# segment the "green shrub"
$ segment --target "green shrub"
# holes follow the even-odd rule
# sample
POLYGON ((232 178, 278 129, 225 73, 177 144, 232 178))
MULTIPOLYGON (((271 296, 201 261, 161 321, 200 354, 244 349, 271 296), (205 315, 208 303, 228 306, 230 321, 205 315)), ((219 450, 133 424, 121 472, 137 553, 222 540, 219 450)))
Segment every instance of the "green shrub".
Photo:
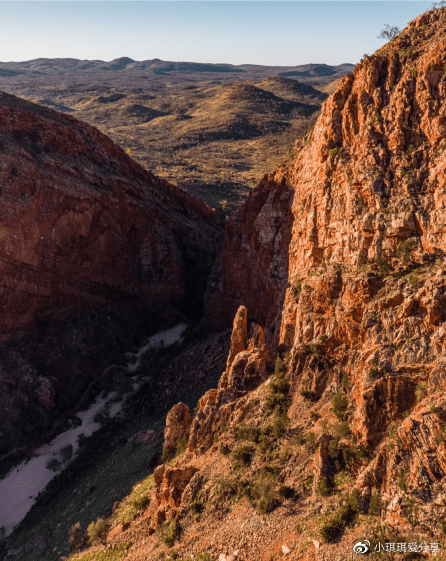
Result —
POLYGON ((280 472, 279 468, 277 466, 273 466, 268 464, 265 464, 258 470, 257 475, 260 477, 264 477, 266 476, 271 477, 276 480, 278 479, 280 472))
POLYGON ((309 401, 314 401, 316 397, 316 393, 312 390, 304 389, 302 391, 301 389, 300 395, 305 399, 309 401))
POLYGON ((389 438, 394 439, 396 438, 399 425, 397 424, 399 423, 393 423, 389 425, 388 425, 386 430, 389 438))
POLYGON ((380 516, 382 508, 382 503, 381 499, 380 494, 376 489, 372 494, 370 499, 369 506, 369 514, 373 516, 380 516))
POLYGON ((74 546, 79 542, 81 538, 80 534, 81 526, 80 522, 77 522, 77 523, 71 526, 69 533, 69 538, 68 538, 70 545, 74 546))
POLYGON ((309 494, 312 492, 314 477, 314 475, 313 474, 308 477, 302 482, 302 489, 305 494, 309 494))
POLYGON ((437 523, 441 530, 444 536, 445 534, 446 536, 446 522, 445 520, 437 519, 437 523))
POLYGON ((265 406, 267 410, 272 411, 279 412, 283 414, 287 411, 291 403, 288 397, 290 385, 284 378, 287 363, 279 357, 276 360, 275 374, 269 386, 269 392, 265 401, 265 406))
POLYGON ((323 525, 320 531, 321 538, 325 542, 332 542, 346 525, 353 521, 359 511, 359 493, 355 488, 347 499, 340 507, 337 512, 327 523, 323 525))
POLYGON ((285 433, 288 422, 288 417, 286 413, 282 413, 279 408, 275 417, 273 425, 273 434, 276 439, 278 439, 285 433))
POLYGON ((343 421, 338 424, 338 425, 334 427, 334 430, 335 434, 341 438, 346 438, 350 436, 351 434, 351 430, 347 421, 343 421))
POLYGON ((297 301, 298 303, 301 294, 302 288, 302 284, 300 280, 296 280, 293 286, 293 297, 296 303, 297 301))
MULTIPOLYGON (((213 559, 210 553, 208 552, 201 552, 195 557, 195 561, 213 561, 213 559)), ((186 559, 185 561, 187 561, 186 559)))
POLYGON ((224 480, 220 482, 218 489, 218 495, 223 498, 230 498, 237 494, 237 487, 234 483, 229 481, 224 480))
POLYGON ((301 352, 306 353, 311 353, 315 355, 313 356, 320 357, 320 353, 321 354, 319 349, 316 345, 311 343, 307 344, 308 343, 302 343, 301 346, 301 352))
POLYGON ((289 448, 285 448, 279 456, 279 462, 281 465, 285 465, 289 460, 291 457, 291 452, 289 448))
POLYGON ((303 433, 299 432, 298 431, 294 437, 294 443, 299 446, 305 443, 305 439, 303 433))
POLYGON ((229 456, 231 449, 226 445, 224 444, 220 446, 220 452, 224 457, 229 456))
POLYGON ((256 509, 260 514, 264 514, 273 510, 277 505, 277 500, 275 496, 275 491, 276 483, 274 478, 269 474, 262 474, 255 483, 253 488, 252 495, 256 505, 256 509))
POLYGON ((316 437, 314 433, 310 431, 307 436, 306 440, 306 444, 309 449, 314 453, 317 449, 318 447, 318 443, 316 437))
POLYGON ((326 334, 321 334, 318 339, 320 340, 318 341, 324 342, 328 339, 328 335, 326 334))
POLYGON ((344 389, 344 390, 348 390, 350 383, 350 381, 348 376, 345 372, 342 377, 342 385, 344 389))
POLYGON ((88 540, 90 544, 94 544, 97 540, 103 537, 107 531, 108 527, 108 522, 104 518, 100 517, 96 521, 90 523, 87 529, 87 534, 88 540))
POLYGON ((199 501, 197 497, 196 497, 191 504, 190 508, 191 512, 195 515, 198 515, 203 509, 203 504, 199 501))
POLYGON ((387 276, 392 270, 392 266, 384 259, 380 257, 376 257, 375 260, 375 264, 377 265, 378 269, 378 274, 383 277, 387 276))
POLYGON ((185 434, 184 436, 178 439, 176 445, 176 455, 180 455, 182 453, 186 451, 188 444, 188 438, 185 434))
POLYGON ((239 428, 236 433, 237 438, 243 440, 249 440, 255 443, 257 443, 259 439, 260 435, 260 431, 258 428, 252 427, 247 427, 242 424, 239 428))
POLYGON ((149 495, 142 495, 139 497, 134 497, 131 501, 130 503, 133 508, 137 511, 144 510, 150 502, 150 498, 149 495))
POLYGON ((400 243, 397 248, 397 254, 403 265, 403 266, 407 266, 410 262, 412 258, 412 254, 416 247, 416 242, 412 239, 407 239, 400 243))
POLYGON ((440 443, 441 443, 445 442, 446 438, 446 435, 444 431, 443 427, 440 427, 439 433, 436 436, 437 441, 440 443))
POLYGON ((310 413, 310 419, 312 422, 316 422, 319 418, 319 415, 313 410, 311 410, 310 413))
POLYGON ((416 390, 415 389, 415 394, 418 400, 422 400, 427 394, 428 390, 428 385, 426 381, 425 381, 418 384, 416 390))
POLYGON ((337 438, 332 438, 329 443, 328 447, 328 451, 331 458, 336 459, 338 458, 339 454, 339 443, 340 439, 339 437, 337 438))
POLYGON ((264 434, 260 436, 258 444, 258 449, 259 449, 261 453, 265 453, 268 448, 268 439, 266 435, 264 434))
POLYGON ((367 257, 362 253, 359 254, 358 262, 358 266, 360 267, 364 267, 368 262, 367 257))
POLYGON ((332 406, 334 415, 340 420, 342 421, 347 410, 349 402, 347 397, 340 392, 335 394, 332 400, 332 406))
POLYGON ((174 458, 176 453, 176 449, 172 447, 168 447, 163 449, 162 456, 163 462, 166 463, 173 459, 174 458))
POLYGON ((163 537, 163 543, 168 547, 172 547, 174 544, 178 536, 179 532, 179 527, 176 521, 172 520, 164 524, 166 524, 166 529, 165 533, 163 537))
POLYGON ((418 289, 419 285, 419 274, 421 274, 417 271, 413 271, 408 277, 411 288, 415 290, 418 289))
POLYGON ((327 496, 331 493, 331 488, 328 481, 326 476, 325 478, 324 476, 320 478, 320 479, 317 486, 317 491, 319 495, 323 496, 327 496))
POLYGON ((329 156, 331 156, 333 158, 338 157, 340 153, 340 149, 337 145, 336 147, 328 151, 329 156))
POLYGON ((239 445, 231 454, 235 469, 249 465, 253 454, 254 454, 254 450, 252 446, 248 445, 239 445))
POLYGON ((347 502, 351 509, 355 512, 359 512, 360 504, 360 497, 359 492, 357 488, 354 488, 350 494, 347 499, 347 502))

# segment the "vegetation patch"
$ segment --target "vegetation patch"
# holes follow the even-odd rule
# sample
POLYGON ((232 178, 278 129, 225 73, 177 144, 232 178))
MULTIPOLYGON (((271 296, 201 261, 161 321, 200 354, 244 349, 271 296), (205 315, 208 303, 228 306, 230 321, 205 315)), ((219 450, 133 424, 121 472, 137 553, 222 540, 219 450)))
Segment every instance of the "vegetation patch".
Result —
POLYGON ((250 463, 255 450, 251 445, 241 445, 234 449, 231 455, 234 469, 239 469, 243 467, 247 467, 250 463))
POLYGON ((131 540, 121 543, 106 551, 90 552, 84 554, 78 553, 73 554, 68 557, 63 558, 64 561, 118 561, 126 557, 128 550, 132 544, 131 540))
POLYGON ((353 489, 350 495, 347 495, 346 500, 341 503, 337 512, 332 518, 321 527, 320 531, 320 535, 323 541, 327 543, 334 541, 347 525, 351 524, 355 519, 359 512, 359 493, 357 489, 353 489))

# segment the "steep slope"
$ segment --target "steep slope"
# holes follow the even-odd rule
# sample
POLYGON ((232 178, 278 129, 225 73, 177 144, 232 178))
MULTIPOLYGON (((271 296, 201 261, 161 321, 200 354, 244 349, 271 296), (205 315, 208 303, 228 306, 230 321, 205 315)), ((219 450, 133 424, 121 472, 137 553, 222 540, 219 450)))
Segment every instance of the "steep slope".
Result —
MULTIPOLYGON (((142 337, 141 326, 145 322, 146 331, 154 330, 156 321, 172 322, 182 313, 192 317, 201 317, 202 298, 208 274, 219 244, 221 227, 215 214, 205 204, 148 172, 138 165, 107 137, 94 128, 75 119, 1 93, 0 98, 0 217, 1 308, 0 331, 3 340, 2 355, 1 390, 7 412, 0 420, 0 449, 7 440, 11 446, 10 422, 19 430, 21 412, 26 407, 36 412, 43 407, 51 408, 51 419, 56 414, 55 399, 60 412, 75 403, 69 401, 98 374, 103 364, 96 352, 89 353, 94 347, 103 354, 122 346, 106 336, 118 337, 119 329, 133 320, 138 323, 138 337, 142 337), (106 327, 99 321, 92 333, 92 320, 79 337, 78 357, 70 345, 74 332, 65 332, 66 340, 58 341, 59 335, 67 329, 68 321, 54 329, 54 325, 70 314, 84 314, 84 319, 94 309, 98 318, 114 308, 115 312, 106 327), (40 399, 39 388, 47 387, 48 399, 40 399), (51 384, 47 378, 50 373, 57 379, 51 384), (22 387, 24 375, 30 382, 22 387), (61 364, 69 356, 69 365, 61 364), (68 385, 63 391, 63 379, 68 385)), ((24 435, 14 444, 23 443, 24 435)), ((38 418, 49 420, 43 413, 38 418)))
MULTIPOLYGON (((240 214, 232 219, 225 239, 222 260, 224 272, 215 283, 216 291, 210 289, 208 299, 208 315, 218 321, 221 309, 226 309, 225 320, 234 315, 237 309, 252 293, 251 288, 266 272, 255 265, 260 256, 272 266, 276 255, 269 248, 280 242, 282 234, 276 223, 292 220, 292 239, 289 250, 288 277, 283 279, 282 289, 307 275, 314 267, 331 262, 356 265, 361 257, 395 257, 397 244, 411 235, 415 235, 419 249, 428 254, 442 253, 443 245, 443 205, 445 133, 444 110, 445 81, 443 55, 444 45, 441 34, 443 19, 440 13, 433 12, 417 19, 397 38, 357 66, 354 73, 342 79, 336 90, 324 104, 322 112, 312 133, 295 147, 295 159, 291 166, 287 163, 264 178, 259 188, 267 200, 284 190, 293 192, 292 214, 276 210, 269 219, 260 215, 268 211, 265 205, 249 214, 251 198, 240 214), (242 274, 251 279, 249 284, 238 282, 237 275, 228 264, 242 261, 244 265, 242 274)), ((260 296, 259 301, 253 308, 249 307, 253 319, 260 321, 270 315, 260 296)), ((268 290, 273 291, 273 275, 269 274, 268 290)), ((271 326, 266 322, 267 341, 271 326)), ((288 300, 293 300, 290 288, 288 300)))
MULTIPOLYGON (((370 540, 369 546, 402 542, 400 552, 433 552, 444 532, 446 479, 445 442, 446 405, 444 387, 446 304, 445 221, 446 77, 446 9, 436 9, 417 18, 398 37, 356 66, 354 73, 343 78, 324 106, 313 131, 295 147, 295 158, 264 178, 241 211, 228 221, 222 256, 208 287, 206 310, 209 318, 221 322, 235 314, 232 351, 217 390, 204 396, 189 430, 188 451, 182 463, 166 470, 156 483, 155 526, 161 514, 178 519, 188 537, 190 520, 182 517, 192 506, 190 486, 180 502, 168 502, 175 493, 171 472, 195 468, 205 476, 202 491, 205 503, 217 497, 221 476, 236 486, 227 492, 240 497, 240 508, 248 508, 252 539, 237 527, 244 517, 222 515, 226 523, 210 528, 217 516, 210 505, 201 543, 214 555, 236 551, 239 559, 280 559, 293 549, 296 559, 346 559, 356 541, 370 540), (269 518, 281 532, 259 540, 261 525, 250 508, 262 512, 275 509, 272 497, 258 481, 275 469, 288 490, 276 486, 275 499, 285 501, 269 518), (221 454, 231 453, 232 467, 223 460, 216 467, 217 439, 223 443, 221 454), (231 548, 218 546, 230 538, 223 534, 230 526, 236 535, 231 548), (300 524, 285 538, 286 517, 300 524), (350 535, 343 532, 352 522, 360 526, 350 535), (247 335, 247 318, 259 323, 247 335), (273 357, 277 355, 275 377, 270 378, 273 357), (381 529, 375 527, 380 513, 381 529)), ((180 543, 186 556, 199 551, 184 538, 180 543)))

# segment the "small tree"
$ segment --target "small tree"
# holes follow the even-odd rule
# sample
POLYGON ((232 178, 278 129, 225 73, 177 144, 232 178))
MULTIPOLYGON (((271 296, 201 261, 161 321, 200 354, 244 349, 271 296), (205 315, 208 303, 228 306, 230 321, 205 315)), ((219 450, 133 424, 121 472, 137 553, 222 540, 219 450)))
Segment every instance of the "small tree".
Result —
POLYGON ((360 497, 359 492, 357 488, 354 488, 350 494, 347 499, 347 503, 354 512, 359 512, 360 508, 360 497))
POLYGON ((88 527, 86 533, 90 544, 94 544, 98 539, 102 539, 107 531, 108 527, 108 522, 104 518, 100 517, 95 522, 91 522, 88 527))
POLYGON ((71 444, 61 449, 60 452, 63 464, 67 464, 72 458, 73 454, 73 447, 71 444))
POLYGON ((334 415, 340 420, 342 421, 347 410, 349 402, 347 396, 344 396, 340 391, 332 398, 332 407, 334 415))
POLYGON ((369 514, 373 516, 380 516, 382 508, 382 503, 381 499, 380 494, 376 489, 372 494, 370 499, 369 506, 369 514))
POLYGON ((421 401, 427 395, 428 391, 428 384, 425 380, 424 382, 420 382, 417 386, 415 393, 417 400, 421 401))
POLYGON ((62 470, 62 465, 60 461, 56 458, 52 458, 46 465, 46 468, 57 473, 62 470))
POLYGON ((406 479, 406 475, 405 471, 403 467, 400 467, 398 473, 398 485, 400 489, 404 492, 407 492, 406 479))
POLYGON ((77 522, 77 523, 71 526, 69 533, 69 542, 74 548, 79 543, 81 538, 80 534, 81 526, 80 522, 77 522))
POLYGON ((400 243, 397 248, 397 256, 401 259, 403 266, 407 266, 410 262, 412 258, 412 254, 415 249, 416 245, 415 240, 411 239, 407 239, 400 243))
POLYGON ((446 7, 446 0, 442 0, 438 2, 434 2, 432 5, 432 9, 443 8, 441 7, 446 7))
POLYGON ((380 35, 376 38, 380 39, 391 40, 397 37, 401 32, 399 28, 395 26, 391 26, 387 24, 385 24, 384 23, 385 27, 382 31, 381 29, 380 35))
POLYGON ((315 433, 314 433, 310 431, 307 436, 306 440, 306 444, 307 446, 313 453, 317 451, 318 445, 317 439, 315 433))

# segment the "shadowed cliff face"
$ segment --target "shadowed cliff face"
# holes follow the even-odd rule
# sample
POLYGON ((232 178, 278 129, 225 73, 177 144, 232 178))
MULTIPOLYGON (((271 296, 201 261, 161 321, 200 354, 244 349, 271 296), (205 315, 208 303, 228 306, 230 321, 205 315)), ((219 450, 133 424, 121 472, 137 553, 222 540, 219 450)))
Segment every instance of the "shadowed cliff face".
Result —
POLYGON ((149 173, 133 161, 107 137, 91 126, 5 94, 0 94, 0 167, 1 180, 0 213, 1 217, 0 248, 2 280, 0 332, 9 333, 27 325, 36 318, 62 308, 78 310, 82 307, 95 307, 126 298, 140 298, 146 302, 169 301, 192 313, 200 314, 200 303, 206 280, 217 246, 220 230, 216 217, 206 205, 149 173))
POLYGON ((265 177, 256 190, 251 193, 242 210, 228 219, 221 255, 215 264, 209 281, 205 297, 205 313, 214 323, 226 325, 231 324, 238 307, 243 304, 248 308, 249 318, 265 326, 265 336, 268 343, 277 346, 280 332, 281 312, 287 284, 289 263, 288 248, 291 237, 293 217, 290 211, 293 198, 293 191, 284 181, 278 184, 265 177))
POLYGON ((87 385, 130 345, 139 344, 144 337, 185 314, 193 318, 201 317, 203 293, 220 241, 222 228, 215 214, 203 203, 141 168, 106 136, 87 124, 0 92, 0 334, 2 338, 0 384, 5 411, 0 420, 0 450, 19 446, 47 431, 54 417, 74 406, 87 385))

